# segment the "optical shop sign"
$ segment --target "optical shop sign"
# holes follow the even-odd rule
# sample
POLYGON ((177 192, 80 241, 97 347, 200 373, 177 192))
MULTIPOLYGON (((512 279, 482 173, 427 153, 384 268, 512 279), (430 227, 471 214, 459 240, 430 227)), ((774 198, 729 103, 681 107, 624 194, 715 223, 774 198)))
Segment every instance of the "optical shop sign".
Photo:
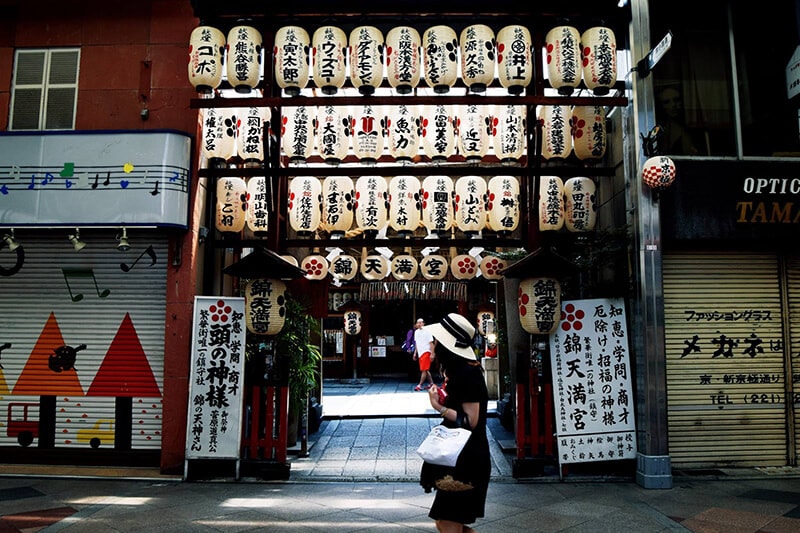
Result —
POLYGON ((559 463, 569 463, 604 461, 636 458, 636 448, 631 371, 626 316, 622 299, 593 299, 562 302, 561 320, 556 332, 550 335, 551 364, 556 408, 559 463))
POLYGON ((238 459, 241 437, 241 419, 243 395, 245 347, 244 298, 214 297, 199 297, 195 297, 193 327, 188 419, 187 424, 186 458, 238 459))

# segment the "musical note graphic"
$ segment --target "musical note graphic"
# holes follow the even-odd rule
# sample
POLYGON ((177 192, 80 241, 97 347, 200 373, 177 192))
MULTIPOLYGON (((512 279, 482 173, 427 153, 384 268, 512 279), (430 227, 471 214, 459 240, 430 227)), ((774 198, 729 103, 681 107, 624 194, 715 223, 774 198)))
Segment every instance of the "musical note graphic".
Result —
POLYGON ((78 302, 82 300, 84 296, 82 293, 76 293, 74 295, 70 285, 70 278, 91 278, 94 284, 97 294, 99 298, 106 298, 110 293, 109 289, 100 290, 96 279, 92 269, 82 268, 62 268, 62 271, 72 302, 78 302))
MULTIPOLYGON (((96 174, 94 183, 93 183, 91 187, 92 189, 96 189, 98 187, 99 175, 100 174, 96 174)), ((110 183, 110 171, 107 171, 107 176, 103 183, 104 186, 108 186, 110 183)))
POLYGON ((65 162, 63 167, 61 171, 60 172, 60 176, 66 178, 75 176, 74 175, 74 162, 65 162))
POLYGON ((160 182, 156 181, 154 190, 149 193, 154 196, 160 194, 159 189, 159 183, 160 182))
POLYGON ((128 272, 135 267, 138 262, 144 255, 148 255, 151 260, 151 264, 148 266, 151 267, 157 263, 157 256, 155 250, 151 244, 147 249, 144 250, 134 262, 130 265, 124 263, 120 263, 120 269, 124 272, 128 272))

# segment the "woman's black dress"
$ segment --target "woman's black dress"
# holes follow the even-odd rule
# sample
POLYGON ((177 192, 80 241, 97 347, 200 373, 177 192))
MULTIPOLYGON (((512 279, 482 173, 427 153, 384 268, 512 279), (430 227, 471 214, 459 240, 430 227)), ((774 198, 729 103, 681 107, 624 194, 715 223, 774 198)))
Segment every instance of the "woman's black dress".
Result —
MULTIPOLYGON (((446 407, 462 412, 462 404, 478 402, 480 406, 480 419, 471 436, 461 453, 455 468, 445 467, 423 463, 421 474, 421 484, 427 492, 436 488, 436 495, 428 516, 435 520, 446 520, 466 524, 472 523, 478 518, 483 517, 486 497, 491 471, 491 460, 486 431, 486 421, 488 393, 480 363, 469 363, 459 366, 455 374, 448 368, 448 374, 446 407), (447 488, 454 488, 457 490, 444 490, 447 488), (452 476, 453 482, 446 476, 452 476)), ((444 425, 455 428, 455 423, 445 420, 444 425)))

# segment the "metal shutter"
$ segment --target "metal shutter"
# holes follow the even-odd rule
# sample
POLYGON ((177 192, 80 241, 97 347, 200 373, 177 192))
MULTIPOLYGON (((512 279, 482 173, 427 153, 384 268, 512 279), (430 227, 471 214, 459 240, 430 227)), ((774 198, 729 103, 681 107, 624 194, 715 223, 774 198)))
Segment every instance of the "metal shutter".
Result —
POLYGON ((792 378, 790 382, 792 387, 791 394, 793 406, 789 419, 790 423, 793 421, 794 434, 793 436, 795 457, 792 465, 797 466, 800 461, 800 427, 800 417, 798 413, 800 409, 800 257, 793 257, 787 260, 787 286, 791 344, 790 348, 791 358, 791 368, 792 378))
POLYGON ((778 260, 771 254, 728 253, 668 253, 663 260, 669 447, 673 465, 678 467, 771 466, 785 465, 787 452, 784 395, 784 350, 778 260), (715 355, 715 351, 726 345, 725 338, 736 342, 730 352, 715 355))

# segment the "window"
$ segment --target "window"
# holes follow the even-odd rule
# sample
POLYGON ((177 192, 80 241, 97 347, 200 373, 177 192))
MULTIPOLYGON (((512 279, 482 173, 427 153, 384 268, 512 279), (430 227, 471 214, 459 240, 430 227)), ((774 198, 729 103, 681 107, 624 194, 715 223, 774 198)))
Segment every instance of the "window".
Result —
POLYGON ((55 130, 74 129, 79 63, 79 49, 40 49, 38 50, 20 50, 16 52, 11 104, 10 130, 55 130))

